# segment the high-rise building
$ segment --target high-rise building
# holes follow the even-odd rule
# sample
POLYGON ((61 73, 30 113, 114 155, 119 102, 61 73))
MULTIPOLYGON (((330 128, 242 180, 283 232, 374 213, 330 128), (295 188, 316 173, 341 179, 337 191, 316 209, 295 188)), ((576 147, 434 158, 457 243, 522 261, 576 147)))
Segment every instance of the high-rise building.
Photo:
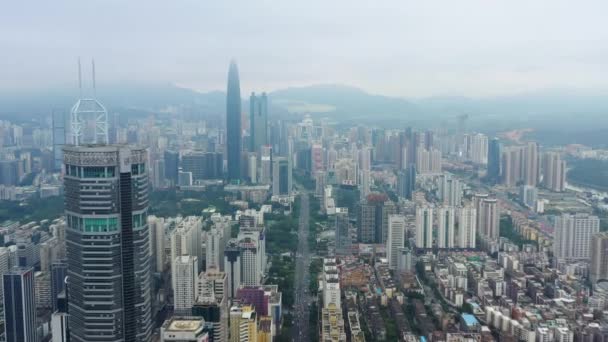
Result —
POLYGON ((241 273, 240 275, 241 283, 248 286, 253 286, 260 285, 264 272, 266 264, 265 245, 264 234, 256 229, 241 229, 238 235, 238 244, 240 251, 240 257, 241 273))
POLYGON ((38 342, 37 335, 37 322, 35 298, 35 287, 34 270, 31 268, 16 268, 3 275, 4 305, 5 341, 10 342, 38 342))
POLYGON ((438 234, 437 245, 438 248, 455 248, 455 212, 454 207, 448 206, 442 206, 437 209, 438 225, 437 236, 438 234))
POLYGON ((389 267, 391 269, 397 269, 399 256, 399 250, 404 247, 405 241, 405 216, 401 215, 390 215, 388 218, 388 236, 386 246, 386 251, 389 267))
POLYGON ((271 162, 272 154, 272 148, 269 144, 261 147, 260 156, 260 173, 258 179, 258 183, 263 184, 271 184, 272 180, 272 160, 271 162))
POLYGON ((165 223, 164 218, 162 218, 151 215, 152 216, 148 216, 148 224, 150 228, 150 246, 152 257, 151 259, 152 263, 152 268, 154 272, 160 273, 164 271, 165 261, 165 223))
POLYGON ((262 147, 268 144, 268 103, 266 93, 257 96, 253 92, 250 97, 250 140, 251 142, 250 151, 253 152, 259 153, 262 147))
POLYGON ((51 266, 51 285, 50 283, 51 291, 51 303, 53 312, 57 311, 58 303, 58 298, 59 294, 65 291, 66 286, 67 269, 68 265, 66 261, 62 260, 63 261, 54 262, 51 266))
POLYGON ((591 241, 591 261, 589 273, 591 279, 594 283, 600 280, 608 280, 608 232, 601 232, 594 235, 591 241))
POLYGON ((562 192, 565 190, 566 172, 567 169, 565 161, 561 159, 561 156, 557 153, 553 152, 549 152, 544 154, 542 166, 543 172, 543 180, 542 185, 546 188, 552 191, 558 192, 562 192))
POLYGON ((502 153, 502 157, 501 172, 502 183, 509 186, 514 186, 519 183, 524 181, 524 168, 525 170, 524 148, 521 146, 512 146, 503 149, 502 153))
POLYGON ((416 247, 423 249, 429 249, 433 247, 433 207, 416 207, 416 247))
POLYGON ((458 235, 457 233, 458 247, 461 248, 476 248, 476 235, 477 231, 476 227, 477 221, 477 212, 475 207, 469 206, 465 206, 458 209, 458 235))
POLYGON ((536 211, 536 207, 538 195, 538 191, 536 187, 528 185, 522 185, 520 188, 520 201, 529 208, 536 211))
POLYGON ((374 243, 375 239, 376 221, 376 205, 363 201, 358 205, 357 218, 357 238, 358 242, 365 243, 374 243))
POLYGON ((226 242, 223 227, 219 227, 213 226, 209 231, 205 232, 205 254, 206 252, 205 265, 206 269, 214 268, 223 272, 224 268, 224 249, 226 242))
POLYGON ((257 318, 258 316, 253 305, 240 303, 233 305, 230 309, 230 342, 253 341, 257 341, 258 331, 257 318))
POLYGON ((540 173, 539 162, 539 157, 538 144, 534 142, 530 142, 525 146, 524 155, 524 183, 527 185, 535 186, 537 185, 540 173))
POLYGON ((574 261, 579 260, 589 260, 593 236, 599 232, 600 224, 599 217, 581 213, 578 213, 574 215, 566 214, 556 217, 555 226, 554 257, 558 259, 574 261))
POLYGON ((237 64, 233 61, 231 61, 228 74, 227 96, 226 117, 226 129, 227 133, 226 142, 227 175, 229 180, 236 181, 240 180, 241 176, 241 159, 242 143, 241 120, 241 106, 240 85, 237 64))
MULTIPOLYGON (((176 228, 171 233, 170 239, 171 247, 171 269, 173 273, 176 258, 180 256, 193 256, 197 257, 199 272, 203 269, 200 260, 203 260, 202 239, 202 218, 195 216, 188 216, 179 221, 176 228)), ((175 277, 173 277, 173 287, 175 287, 175 277)))
POLYGON ((160 342, 203 342, 211 340, 204 319, 200 317, 182 316, 172 316, 163 323, 160 329, 160 342))
POLYGON ((272 190, 273 196, 290 196, 292 189, 292 169, 290 159, 285 157, 276 157, 273 161, 273 183, 272 190))
POLYGON ((62 149, 66 142, 66 116, 64 112, 58 111, 53 111, 52 116, 52 127, 53 149, 53 167, 55 171, 60 171, 63 164, 63 154, 62 149))
POLYGON ((174 311, 178 314, 183 315, 187 315, 191 313, 193 305, 196 299, 196 295, 198 291, 198 261, 196 256, 187 256, 177 256, 174 262, 175 267, 172 271, 172 275, 175 279, 173 291, 174 293, 174 311))
POLYGON ((477 231, 483 236, 493 240, 498 239, 499 233, 500 214, 497 200, 493 198, 481 197, 483 198, 474 198, 478 201, 476 202, 477 220, 477 231))
POLYGON ((349 217, 347 212, 339 212, 334 217, 335 241, 335 253, 338 255, 348 255, 352 253, 351 248, 352 244, 352 240, 350 234, 350 226, 349 217))
POLYGON ((179 152, 175 151, 167 150, 164 153, 164 162, 165 170, 164 174, 166 179, 170 181, 172 185, 178 185, 179 156, 179 152))
POLYGON ((147 153, 146 149, 120 145, 88 145, 84 146, 66 146, 64 150, 65 176, 64 175, 66 228, 68 274, 69 278, 68 287, 71 341, 148 341, 151 336, 151 278, 149 234, 147 222, 148 198, 147 153))
POLYGON ((209 179, 220 179, 223 175, 222 171, 223 161, 222 153, 216 152, 190 151, 182 156, 182 170, 185 172, 192 172, 193 181, 209 179))
POLYGON ((493 138, 489 143, 488 149, 488 153, 487 162, 488 160, 487 169, 487 178, 492 182, 498 182, 500 178, 501 170, 500 160, 501 158, 501 149, 500 140, 497 138, 493 138))
POLYGON ((466 134, 464 136, 465 149, 467 160, 468 160, 475 164, 479 164, 483 165, 487 164, 488 160, 488 138, 486 135, 479 133, 470 135, 466 134))
POLYGON ((412 195, 415 190, 416 182, 416 169, 414 164, 409 164, 407 168, 399 172, 397 176, 397 188, 398 196, 406 199, 410 200, 412 199, 412 195))
POLYGON ((236 297, 238 287, 241 283, 241 251, 239 247, 237 239, 232 239, 228 241, 224 250, 224 259, 225 271, 227 278, 227 288, 228 298, 231 300, 236 297))
POLYGON ((54 312, 51 316, 51 327, 52 337, 51 342, 69 342, 69 328, 68 323, 69 315, 65 312, 54 312))
POLYGON ((439 197, 442 201, 444 205, 453 206, 460 206, 462 199, 462 187, 460 181, 451 175, 452 174, 445 173, 439 178, 439 197))
POLYGON ((227 277, 225 273, 221 272, 214 268, 211 268, 200 274, 199 279, 199 290, 197 300, 192 309, 192 314, 196 316, 200 316, 204 318, 206 322, 213 324, 213 341, 227 341, 228 335, 228 308, 227 277))
POLYGON ((166 187, 165 186, 165 178, 166 180, 165 173, 164 175, 165 169, 164 160, 160 159, 159 160, 155 160, 153 163, 152 174, 152 182, 151 182, 154 189, 158 189, 166 187))

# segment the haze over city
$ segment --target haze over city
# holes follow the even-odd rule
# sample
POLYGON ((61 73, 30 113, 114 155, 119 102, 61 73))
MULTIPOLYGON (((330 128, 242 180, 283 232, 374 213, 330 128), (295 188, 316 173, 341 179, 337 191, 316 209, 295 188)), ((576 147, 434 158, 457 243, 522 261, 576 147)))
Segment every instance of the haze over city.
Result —
POLYGON ((557 89, 606 94, 608 89, 608 26, 604 23, 608 7, 606 1, 486 1, 480 0, 446 1, 328 1, 315 0, 302 2, 268 1, 181 1, 179 5, 162 1, 57 1, 36 3, 6 2, 0 15, 0 69, 2 73, 0 88, 4 92, 52 87, 75 86, 77 57, 98 59, 99 84, 134 83, 168 83, 201 91, 222 90, 227 59, 236 58, 240 65, 245 95, 255 89, 274 90, 289 87, 323 83, 352 85, 377 94, 413 98, 435 96, 488 97, 557 89))

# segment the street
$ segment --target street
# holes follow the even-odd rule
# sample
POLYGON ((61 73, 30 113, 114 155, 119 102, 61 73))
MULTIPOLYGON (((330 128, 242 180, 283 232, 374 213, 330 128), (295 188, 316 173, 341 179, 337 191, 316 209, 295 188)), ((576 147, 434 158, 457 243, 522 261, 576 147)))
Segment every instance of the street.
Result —
POLYGON ((296 256, 295 283, 294 325, 292 330, 293 334, 293 341, 309 341, 309 313, 310 295, 308 290, 308 286, 310 279, 309 271, 310 257, 310 253, 308 247, 309 219, 310 210, 309 205, 309 194, 305 192, 300 195, 301 201, 298 234, 298 246, 296 256))

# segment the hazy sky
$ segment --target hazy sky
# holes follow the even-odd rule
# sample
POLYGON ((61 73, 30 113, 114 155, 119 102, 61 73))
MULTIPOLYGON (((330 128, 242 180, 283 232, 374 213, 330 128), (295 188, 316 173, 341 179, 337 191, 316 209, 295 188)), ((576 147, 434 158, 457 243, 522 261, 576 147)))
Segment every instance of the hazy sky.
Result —
POLYGON ((341 83, 357 86, 372 92, 407 97, 443 95, 488 96, 558 88, 608 91, 608 0, 560 0, 397 0, 393 1, 319 0, 235 1, 227 0, 157 1, 79 0, 57 1, 5 1, 0 7, 0 91, 76 84, 76 62, 79 55, 88 69, 90 57, 96 58, 98 83, 112 83, 116 81, 168 82, 204 91, 224 88, 229 61, 233 57, 238 60, 243 93, 319 83, 341 83))

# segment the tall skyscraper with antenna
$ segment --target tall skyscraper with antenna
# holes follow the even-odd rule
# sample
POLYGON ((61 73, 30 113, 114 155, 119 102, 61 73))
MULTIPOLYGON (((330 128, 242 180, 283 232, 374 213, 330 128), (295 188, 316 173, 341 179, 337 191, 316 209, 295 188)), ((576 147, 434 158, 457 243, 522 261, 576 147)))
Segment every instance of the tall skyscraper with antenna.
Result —
POLYGON ((238 181, 241 177, 241 159, 242 143, 241 120, 241 102, 239 78, 237 65, 235 61, 231 61, 228 74, 227 95, 226 118, 226 126, 227 136, 226 147, 227 163, 228 179, 231 181, 238 181))
POLYGON ((80 59, 78 65, 79 93, 79 98, 72 108, 70 114, 70 141, 73 145, 88 144, 106 144, 109 142, 108 135, 108 114, 106 109, 96 98, 95 64, 93 59, 91 64, 92 72, 92 95, 88 97, 83 95, 82 80, 82 73, 80 59))

